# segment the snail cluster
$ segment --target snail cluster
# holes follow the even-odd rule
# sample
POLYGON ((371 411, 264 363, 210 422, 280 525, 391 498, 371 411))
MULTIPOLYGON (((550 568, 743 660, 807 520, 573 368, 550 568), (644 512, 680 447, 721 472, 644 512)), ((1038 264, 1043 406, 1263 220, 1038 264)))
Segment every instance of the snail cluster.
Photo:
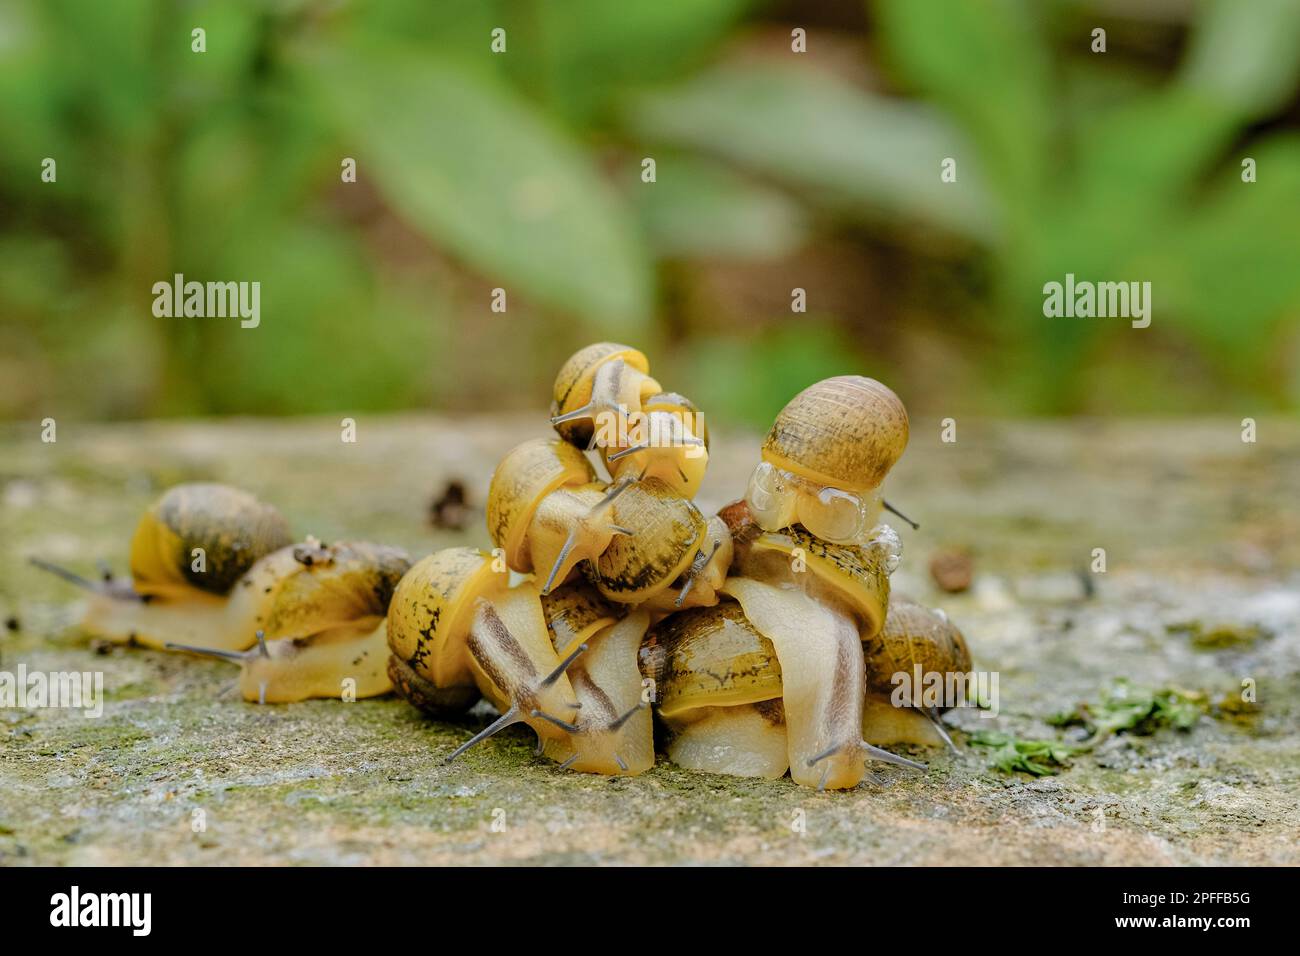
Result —
POLYGON ((507 453, 492 474, 485 510, 493 549, 449 547, 412 564, 403 551, 365 542, 324 544, 311 537, 296 543, 280 513, 244 491, 213 483, 172 487, 141 519, 130 545, 131 578, 91 581, 44 561, 36 563, 89 590, 83 629, 108 640, 226 658, 241 665, 241 694, 261 703, 395 692, 425 713, 441 719, 463 713, 485 698, 500 716, 449 755, 449 761, 507 726, 523 722, 537 735, 539 753, 572 771, 636 776, 655 764, 656 730, 671 761, 701 771, 793 780, 820 789, 852 788, 864 778, 869 758, 920 769, 921 765, 881 748, 882 744, 952 745, 933 706, 898 693, 897 673, 966 674, 971 663, 963 635, 944 615, 889 592, 901 551, 898 536, 882 518, 881 484, 908 444, 908 417, 900 399, 882 383, 856 375, 816 382, 793 398, 774 420, 743 498, 706 517, 692 501, 708 465, 708 433, 694 404, 652 379, 645 354, 626 346, 599 342, 572 355, 555 378, 550 435, 525 441, 507 453))
POLYGON ((919 664, 928 672, 965 673, 971 665, 964 638, 945 616, 906 599, 890 600, 889 578, 900 558, 899 537, 881 518, 881 483, 907 446, 909 421, 901 401, 884 384, 856 375, 818 381, 792 399, 774 421, 744 498, 708 518, 692 502, 707 465, 708 437, 693 403, 652 379, 645 355, 624 345, 601 343, 582 349, 565 363, 555 381, 551 422, 558 436, 531 438, 508 452, 491 477, 486 510, 494 550, 447 548, 416 563, 397 586, 388 614, 389 672, 398 693, 429 714, 447 717, 486 697, 501 715, 450 755, 450 760, 511 724, 526 723, 538 737, 538 751, 570 770, 634 776, 654 765, 656 724, 670 759, 681 766, 712 772, 776 778, 788 772, 797 783, 820 788, 849 788, 864 779, 867 757, 916 768, 922 765, 879 748, 887 743, 952 744, 934 712, 917 696, 899 703, 891 676, 919 664), (598 476, 592 460, 603 462, 608 478, 598 476))
POLYGON ((388 692, 386 615, 392 593, 411 562, 399 549, 363 542, 344 542, 326 545, 311 537, 295 544, 286 521, 276 509, 242 490, 215 483, 187 483, 170 488, 141 518, 130 543, 130 580, 118 579, 106 571, 102 580, 92 581, 43 560, 33 562, 90 592, 80 625, 89 635, 117 643, 188 652, 232 660, 241 666, 240 691, 244 699, 277 703, 352 693, 361 698, 388 692))

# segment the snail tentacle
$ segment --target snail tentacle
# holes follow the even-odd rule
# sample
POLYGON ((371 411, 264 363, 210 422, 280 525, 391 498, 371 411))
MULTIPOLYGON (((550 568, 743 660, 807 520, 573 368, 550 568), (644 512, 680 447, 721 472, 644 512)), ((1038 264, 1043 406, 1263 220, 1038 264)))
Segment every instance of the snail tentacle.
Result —
POLYGON ((942 723, 937 708, 931 707, 923 711, 949 750, 954 754, 960 754, 960 750, 955 744, 947 730, 942 723))
POLYGON ((559 728, 571 734, 579 732, 580 728, 575 724, 563 720, 534 707, 530 712, 531 717, 542 719, 559 728))
POLYGON ((632 717, 644 708, 646 705, 644 701, 638 701, 638 703, 621 715, 610 722, 608 729, 612 731, 617 731, 632 717))
POLYGON ((201 656, 205 656, 240 663, 248 659, 248 651, 232 651, 216 648, 211 648, 172 642, 164 643, 164 649, 186 652, 201 656))
POLYGON ((557 556, 540 593, 544 596, 551 593, 561 572, 565 567, 569 556, 577 541, 579 529, 575 527, 569 533, 557 556))
MULTIPOLYGON (((557 667, 540 682, 539 687, 544 688, 554 684, 569 668, 579 656, 588 650, 588 644, 582 643, 564 659, 560 663, 557 667)), ((581 707, 581 702, 575 702, 572 706, 576 709, 581 707)))
POLYGON ((721 539, 715 539, 711 551, 706 555, 703 550, 698 552, 686 574, 686 579, 673 603, 675 608, 681 608, 686 598, 721 547, 722 543, 721 539))
POLYGON ((56 576, 69 583, 102 596, 147 603, 148 596, 137 593, 127 582, 119 582, 108 572, 101 572, 105 574, 102 581, 93 581, 61 566, 37 557, 29 557, 29 563, 56 576))
POLYGON ((887 511, 893 514, 911 526, 913 530, 919 530, 920 525, 915 521, 903 513, 894 506, 886 499, 882 499, 882 507, 887 511))
POLYGON ((509 726, 522 721, 518 706, 513 705, 485 728, 476 734, 446 757, 443 763, 450 763, 465 752, 477 744, 489 738, 509 726))

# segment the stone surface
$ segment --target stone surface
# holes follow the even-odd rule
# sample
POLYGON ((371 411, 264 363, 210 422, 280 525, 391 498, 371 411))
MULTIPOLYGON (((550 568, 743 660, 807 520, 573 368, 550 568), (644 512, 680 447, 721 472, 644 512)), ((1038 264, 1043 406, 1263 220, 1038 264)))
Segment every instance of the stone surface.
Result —
MULTIPOLYGON (((448 767, 441 759, 487 719, 482 710, 456 724, 427 721, 397 699, 258 707, 237 699, 230 665, 123 647, 98 654, 75 628, 76 590, 26 565, 33 554, 92 573, 99 557, 124 570, 129 533, 144 506, 169 483, 202 478, 237 483, 280 505, 300 534, 381 540, 421 554, 455 543, 487 544, 480 514, 460 533, 428 525, 429 506, 450 480, 462 480, 478 509, 493 464, 514 442, 546 430, 540 413, 532 419, 359 418, 357 444, 341 443, 337 420, 90 426, 60 419, 57 445, 42 445, 37 425, 0 432, 0 620, 0 670, 103 670, 108 700, 100 720, 65 711, 0 709, 0 863, 843 863, 1300 864, 1300 426, 1261 420, 1259 444, 1242 444, 1236 421, 992 424, 963 421, 956 445, 940 444, 938 423, 913 422, 913 443, 887 485, 891 500, 922 526, 899 529, 906 549, 894 588, 945 610, 963 627, 978 668, 999 674, 1000 714, 952 711, 948 723, 960 730, 997 729, 1035 738, 1062 734, 1043 719, 1094 697, 1115 677, 1238 700, 1243 679, 1256 682, 1258 713, 1204 717, 1192 730, 1113 738, 1057 775, 1038 779, 995 772, 958 731, 962 755, 916 750, 931 768, 924 775, 881 764, 856 792, 817 794, 791 784, 696 774, 664 762, 636 780, 566 774, 532 756, 529 733, 509 730, 448 767), (928 558, 940 548, 964 548, 974 557, 975 579, 968 593, 942 595, 927 574, 928 558), (1106 572, 1093 572, 1097 547, 1105 550, 1106 572)), ((701 506, 714 508, 739 494, 758 450, 757 436, 718 428, 701 506)))

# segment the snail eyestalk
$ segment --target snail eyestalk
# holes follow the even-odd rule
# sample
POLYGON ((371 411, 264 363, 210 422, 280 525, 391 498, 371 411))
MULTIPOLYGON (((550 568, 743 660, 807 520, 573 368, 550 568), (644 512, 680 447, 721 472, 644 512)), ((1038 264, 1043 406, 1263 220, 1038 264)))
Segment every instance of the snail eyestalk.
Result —
POLYGON ((673 603, 675 608, 681 608, 688 594, 696 584, 708 564, 716 556, 723 542, 719 539, 715 539, 711 551, 706 555, 703 551, 699 552, 693 560, 690 568, 686 574, 686 579, 673 603))
POLYGON ((925 765, 900 756, 860 740, 857 744, 842 744, 834 745, 808 759, 807 766, 811 768, 821 761, 857 748, 867 754, 869 758, 922 771, 927 769, 925 765))
POLYGON ((882 505, 885 510, 893 514, 911 526, 913 530, 919 530, 919 524, 905 515, 891 504, 888 500, 882 499, 882 505))
POLYGON ((178 651, 230 661, 241 663, 247 659, 247 651, 231 651, 215 648, 210 648, 169 642, 164 645, 164 649, 178 651))
POLYGON ((947 730, 942 723, 937 708, 931 707, 925 711, 926 718, 928 718, 936 731, 940 736, 951 753, 956 754, 960 754, 960 750, 956 746, 947 730))
POLYGON ((502 714, 486 728, 473 736, 470 740, 461 745, 445 758, 444 762, 449 763, 477 744, 489 738, 509 726, 522 720, 517 705, 512 705, 506 712, 502 714))
POLYGON ((117 599, 147 602, 147 596, 135 592, 126 582, 119 585, 109 572, 101 571, 102 577, 101 581, 93 581, 63 567, 36 557, 29 557, 29 563, 78 587, 96 594, 117 599))
POLYGON ((575 724, 570 723, 536 708, 533 708, 530 713, 532 717, 544 720, 568 733, 578 733, 579 727, 575 724))

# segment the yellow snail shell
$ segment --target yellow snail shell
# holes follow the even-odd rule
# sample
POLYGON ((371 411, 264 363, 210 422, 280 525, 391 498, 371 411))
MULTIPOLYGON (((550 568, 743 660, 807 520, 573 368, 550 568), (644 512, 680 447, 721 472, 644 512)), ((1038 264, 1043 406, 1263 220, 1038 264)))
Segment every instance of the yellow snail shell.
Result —
POLYGON ((649 362, 642 352, 621 344, 602 342, 581 349, 566 361, 557 376, 553 387, 552 418, 558 418, 588 409, 590 413, 567 421, 556 422, 554 426, 563 439, 583 449, 589 445, 595 431, 594 415, 602 411, 611 411, 621 403, 629 412, 641 410, 641 401, 663 390, 648 374, 649 362), (616 362, 622 362, 621 372, 616 381, 597 380, 601 368, 616 362))
POLYGON ((613 523, 632 532, 614 538, 609 545, 592 563, 592 579, 603 596, 610 600, 626 604, 638 604, 671 585, 688 569, 706 539, 707 522, 697 508, 658 479, 631 482, 611 506, 613 523))
POLYGON ((527 440, 507 453, 494 472, 490 483, 486 509, 488 529, 494 543, 505 550, 507 564, 512 568, 525 573, 534 570, 526 548, 528 530, 539 505, 547 496, 560 488, 585 484, 595 481, 595 471, 581 451, 564 441, 552 438, 527 440))
POLYGON ((186 483, 171 488, 142 516, 131 541, 130 565, 136 593, 154 596, 175 595, 193 587, 217 595, 228 593, 235 582, 262 557, 293 542, 288 524, 276 509, 243 490, 215 483, 186 483), (195 549, 202 549, 202 561, 196 562, 195 549))

